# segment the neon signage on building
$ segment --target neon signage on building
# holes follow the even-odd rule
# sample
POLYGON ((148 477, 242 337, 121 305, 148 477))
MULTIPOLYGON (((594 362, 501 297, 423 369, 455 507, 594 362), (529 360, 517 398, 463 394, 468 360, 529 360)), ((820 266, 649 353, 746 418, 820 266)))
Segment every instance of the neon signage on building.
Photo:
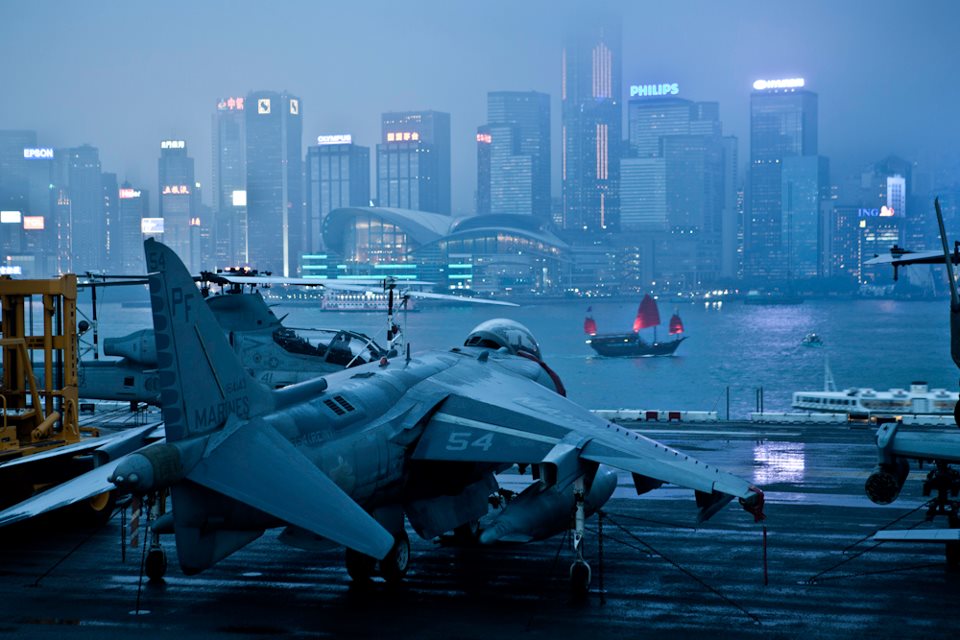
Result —
POLYGON ((894 208, 885 205, 879 208, 858 208, 858 218, 877 217, 895 217, 895 212, 894 208))
POLYGON ((805 86, 805 82, 804 78, 785 78, 787 79, 757 80, 753 83, 753 88, 758 91, 774 89, 788 89, 801 88, 805 86))
POLYGON ((244 110, 244 97, 230 97, 226 99, 219 101, 216 108, 220 111, 231 110, 244 110))
POLYGON ((333 135, 319 135, 317 138, 317 144, 321 145, 348 144, 352 144, 352 134, 335 134, 333 135))
POLYGON ((658 96, 675 95, 679 93, 679 87, 678 83, 665 83, 661 84, 630 85, 630 97, 645 97, 658 96))
POLYGON ((476 140, 478 143, 491 144, 492 142, 492 135, 488 133, 478 133, 476 136, 476 140))
POLYGON ((185 149, 185 141, 181 140, 165 140, 161 142, 161 149, 185 149))
POLYGON ((387 142, 414 141, 419 141, 421 135, 417 132, 389 132, 387 135, 387 142))
POLYGON ((43 216, 23 216, 23 226, 24 230, 45 230, 45 220, 43 216))
POLYGON ((129 188, 120 188, 119 191, 119 199, 125 199, 140 198, 141 194, 140 190, 129 188))
POLYGON ((24 148, 23 153, 23 157, 26 159, 50 159, 54 158, 54 148, 24 148))
POLYGON ((168 185, 163 187, 162 195, 188 195, 190 192, 188 185, 168 185))

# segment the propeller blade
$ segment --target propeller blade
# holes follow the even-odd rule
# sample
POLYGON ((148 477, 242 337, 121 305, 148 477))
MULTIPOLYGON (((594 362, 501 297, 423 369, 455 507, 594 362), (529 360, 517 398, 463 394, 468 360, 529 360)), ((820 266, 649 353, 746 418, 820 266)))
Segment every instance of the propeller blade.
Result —
POLYGON ((483 304, 513 307, 519 307, 520 305, 511 302, 481 298, 476 298, 446 294, 441 294, 428 292, 412 291, 405 291, 403 295, 413 298, 430 299, 453 301, 471 304, 483 304))

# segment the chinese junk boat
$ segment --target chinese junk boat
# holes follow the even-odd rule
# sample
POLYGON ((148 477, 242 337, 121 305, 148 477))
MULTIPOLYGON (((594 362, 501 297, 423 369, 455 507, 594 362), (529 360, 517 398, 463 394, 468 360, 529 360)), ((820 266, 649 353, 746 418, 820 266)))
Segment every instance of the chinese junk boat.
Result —
POLYGON ((679 335, 684 332, 683 324, 678 314, 674 313, 669 322, 669 334, 674 337, 671 341, 657 342, 656 327, 661 323, 656 301, 647 293, 640 304, 633 326, 633 331, 629 333, 611 334, 598 334, 596 324, 591 314, 592 307, 587 310, 588 315, 584 323, 584 331, 589 337, 586 341, 599 355, 636 357, 673 355, 677 348, 686 337, 679 335), (640 330, 653 327, 653 341, 649 342, 641 337, 640 330))

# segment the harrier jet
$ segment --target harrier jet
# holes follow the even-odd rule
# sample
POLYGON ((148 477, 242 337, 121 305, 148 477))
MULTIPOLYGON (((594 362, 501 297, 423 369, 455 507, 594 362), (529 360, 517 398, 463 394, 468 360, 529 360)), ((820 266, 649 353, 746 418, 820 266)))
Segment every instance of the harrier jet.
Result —
MULTIPOLYGON (((469 536, 477 546, 540 540, 572 529, 575 555, 570 574, 575 592, 587 591, 591 572, 583 557, 584 520, 606 503, 616 487, 618 469, 631 474, 638 494, 670 483, 694 490, 700 522, 711 517, 734 498, 757 518, 763 518, 763 492, 741 479, 596 416, 566 398, 560 378, 544 363, 537 341, 524 326, 509 320, 492 320, 475 327, 461 347, 392 358, 339 371, 281 389, 271 389, 249 376, 180 260, 163 244, 149 239, 145 242, 166 439, 94 472, 123 492, 144 496, 169 488, 173 514, 157 521, 156 528, 174 532, 178 559, 185 575, 204 571, 273 528, 285 527, 281 540, 302 548, 332 543, 346 547, 346 565, 353 580, 368 581, 377 571, 386 581, 400 580, 407 570, 410 555, 405 521, 424 539, 455 531, 469 536), (490 518, 490 496, 498 491, 497 474, 516 465, 530 474, 529 485, 490 518)), ((39 495, 31 509, 44 508, 39 495)), ((67 484, 49 492, 70 492, 67 484)))

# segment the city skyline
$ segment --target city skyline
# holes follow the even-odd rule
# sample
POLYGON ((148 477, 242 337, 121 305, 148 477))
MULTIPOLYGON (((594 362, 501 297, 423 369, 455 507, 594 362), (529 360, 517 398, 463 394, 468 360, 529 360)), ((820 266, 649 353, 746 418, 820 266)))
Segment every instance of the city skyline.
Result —
MULTIPOLYGON (((560 140, 560 71, 557 64, 565 27, 581 6, 573 3, 548 11, 554 5, 540 2, 511 7, 510 20, 488 21, 489 11, 421 2, 413 16, 382 2, 351 8, 284 3, 270 10, 249 3, 207 4, 178 13, 176 2, 157 7, 102 4, 103 12, 60 4, 51 18, 48 6, 12 2, 0 7, 0 36, 11 50, 31 52, 0 71, 0 83, 14 99, 0 103, 2 129, 36 129, 40 146, 66 148, 87 142, 99 148, 102 167, 135 184, 152 184, 156 169, 156 143, 164 139, 184 139, 195 152, 198 179, 206 187, 211 175, 210 105, 225 96, 244 95, 259 89, 286 90, 305 100, 303 145, 311 145, 318 134, 351 133, 358 144, 375 147, 381 114, 391 111, 434 110, 451 113, 453 215, 473 214, 477 182, 475 143, 477 127, 484 124, 487 92, 536 90, 550 95, 553 140, 560 140), (400 43, 395 56, 383 63, 376 49, 400 43), (278 36, 288 47, 260 49, 265 36, 278 36), (129 24, 170 24, 168 28, 143 33, 129 24), (447 48, 456 56, 423 55, 447 48), (340 30, 355 34, 362 29, 365 38, 346 37, 340 30)), ((949 108, 960 98, 956 85, 938 85, 937 77, 949 77, 948 26, 960 10, 949 3, 926 3, 907 12, 894 3, 861 3, 832 7, 824 3, 772 7, 750 2, 672 7, 603 3, 621 16, 623 32, 623 84, 619 98, 625 105, 632 85, 676 83, 683 99, 719 102, 725 132, 749 141, 749 101, 754 79, 801 76, 820 97, 820 154, 830 157, 834 179, 892 153, 926 163, 954 150, 960 127, 949 108), (903 35, 895 47, 871 38, 895 14, 903 35), (864 55, 873 73, 864 72, 864 55)), ((559 196, 559 145, 554 145, 552 195, 559 196)))

